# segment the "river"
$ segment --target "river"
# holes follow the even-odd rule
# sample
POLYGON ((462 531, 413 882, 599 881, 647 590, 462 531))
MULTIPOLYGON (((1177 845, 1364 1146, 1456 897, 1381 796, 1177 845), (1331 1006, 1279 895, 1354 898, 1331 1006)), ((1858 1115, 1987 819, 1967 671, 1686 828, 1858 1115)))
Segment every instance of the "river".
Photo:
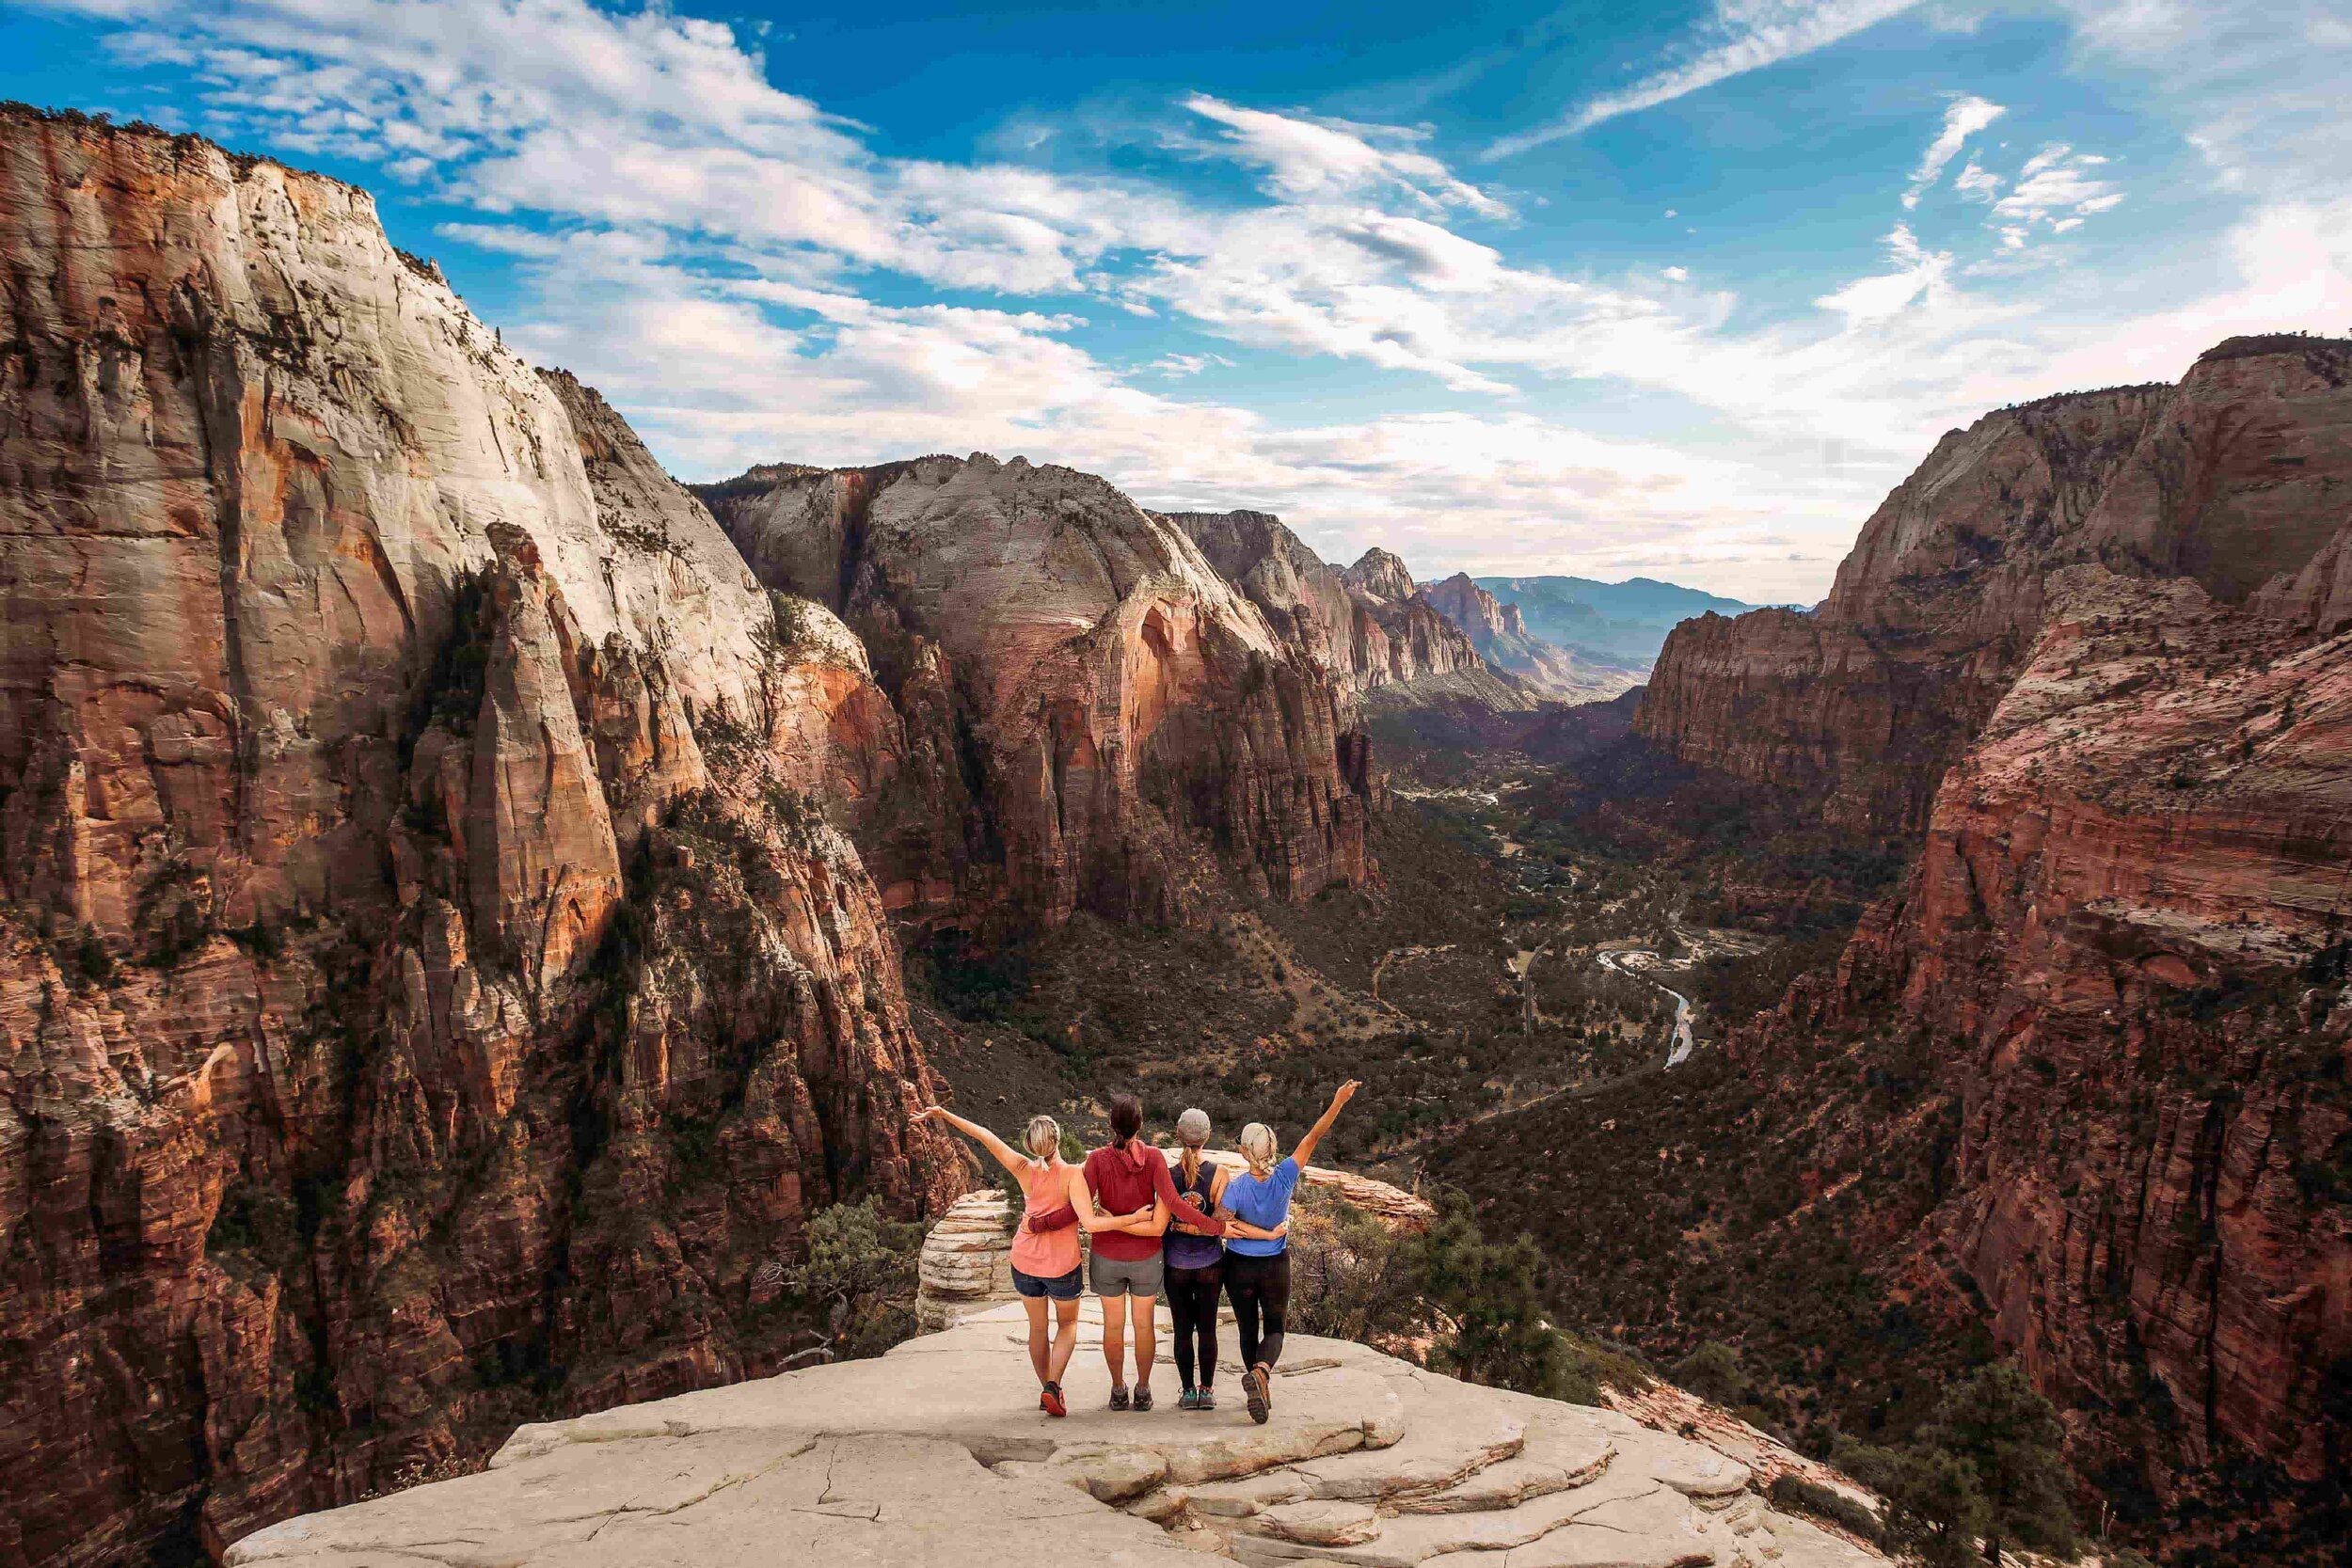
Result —
POLYGON ((1688 1059, 1695 1048, 1692 1022, 1692 1004, 1686 996, 1665 986, 1639 969, 1619 961, 1638 957, 1657 961, 1657 955, 1649 950, 1623 949, 1598 953, 1596 959, 1606 969, 1645 981, 1675 999, 1677 1006, 1670 1049, 1661 1068, 1669 1069, 1688 1059))

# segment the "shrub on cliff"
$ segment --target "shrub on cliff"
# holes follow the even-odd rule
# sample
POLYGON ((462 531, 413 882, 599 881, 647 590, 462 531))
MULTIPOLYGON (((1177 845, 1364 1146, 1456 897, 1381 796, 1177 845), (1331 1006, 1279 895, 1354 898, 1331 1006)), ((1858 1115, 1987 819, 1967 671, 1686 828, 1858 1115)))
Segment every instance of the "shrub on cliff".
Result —
POLYGON ((815 1213, 808 1226, 808 1258, 787 1276, 790 1289, 806 1303, 825 1313, 828 1340, 835 1359, 857 1359, 878 1355, 914 1334, 915 1325, 910 1304, 917 1284, 917 1264, 924 1227, 886 1220, 869 1199, 854 1204, 838 1204, 815 1213))

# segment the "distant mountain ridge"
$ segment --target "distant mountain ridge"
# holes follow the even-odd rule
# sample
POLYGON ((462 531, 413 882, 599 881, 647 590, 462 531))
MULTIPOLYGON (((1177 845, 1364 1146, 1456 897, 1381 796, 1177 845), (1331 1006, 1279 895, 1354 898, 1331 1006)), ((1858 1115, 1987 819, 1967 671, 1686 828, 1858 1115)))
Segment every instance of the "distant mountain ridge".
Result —
POLYGON ((1671 582, 1637 577, 1616 584, 1571 576, 1476 577, 1470 580, 1501 601, 1518 606, 1528 634, 1590 657, 1648 665, 1656 658, 1674 626, 1710 611, 1731 617, 1757 607, 1671 582))

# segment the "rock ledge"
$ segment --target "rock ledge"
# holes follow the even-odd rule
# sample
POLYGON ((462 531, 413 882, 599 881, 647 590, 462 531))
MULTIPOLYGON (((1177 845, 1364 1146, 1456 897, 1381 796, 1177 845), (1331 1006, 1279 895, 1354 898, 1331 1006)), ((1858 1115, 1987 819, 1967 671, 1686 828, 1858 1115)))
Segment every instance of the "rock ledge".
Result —
POLYGON ((297 1563, 330 1568, 416 1559, 462 1567, 767 1562, 1030 1564, 1048 1555, 1140 1568, 1179 1568, 1203 1553, 1276 1568, 1301 1561, 1388 1567, 1692 1568, 1698 1564, 1860 1568, 1882 1560, 1763 1502, 1744 1464, 1707 1447, 1648 1430, 1624 1415, 1461 1384, 1352 1343, 1293 1335, 1269 1424, 1252 1425, 1236 1398, 1213 1414, 1161 1408, 1144 1417, 1102 1409, 1098 1307, 1089 1299, 1071 1382, 1075 1414, 1055 1421, 1035 1409, 1020 1307, 1001 1307, 873 1360, 824 1367, 516 1431, 485 1473, 272 1526, 234 1544, 227 1564, 297 1563))

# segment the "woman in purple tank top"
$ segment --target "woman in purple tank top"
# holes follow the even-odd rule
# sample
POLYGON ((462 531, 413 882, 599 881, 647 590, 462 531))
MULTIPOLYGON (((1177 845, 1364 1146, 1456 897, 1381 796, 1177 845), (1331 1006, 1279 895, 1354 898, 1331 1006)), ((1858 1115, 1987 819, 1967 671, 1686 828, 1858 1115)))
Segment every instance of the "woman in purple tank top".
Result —
MULTIPOLYGON (((1218 1236, 1176 1222, 1165 1235, 1165 1291, 1173 1322, 1175 1358, 1182 1385, 1180 1410, 1215 1410, 1214 1386, 1218 1354, 1217 1321, 1224 1247, 1218 1236)), ((1206 1113, 1196 1108, 1185 1110, 1175 1124, 1181 1149, 1172 1173, 1179 1193, 1203 1212, 1215 1212, 1230 1172, 1202 1156, 1212 1127, 1206 1113)))

